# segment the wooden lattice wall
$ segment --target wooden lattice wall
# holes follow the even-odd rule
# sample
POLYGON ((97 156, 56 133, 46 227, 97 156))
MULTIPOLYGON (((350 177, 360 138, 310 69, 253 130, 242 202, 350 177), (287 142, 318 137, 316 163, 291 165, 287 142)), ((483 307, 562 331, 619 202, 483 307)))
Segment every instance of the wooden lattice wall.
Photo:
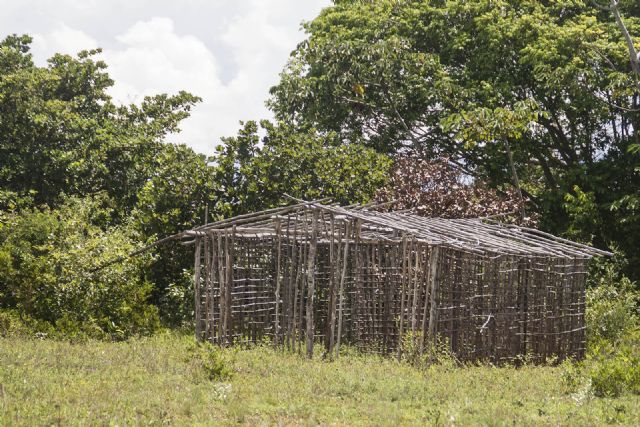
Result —
POLYGON ((552 356, 582 358, 585 347, 585 328, 584 324, 586 265, 589 257, 508 254, 488 251, 469 251, 449 245, 432 243, 403 231, 376 233, 361 219, 306 208, 284 215, 275 215, 249 227, 233 223, 195 233, 196 255, 195 271, 196 331, 198 338, 222 345, 262 341, 266 336, 274 344, 312 356, 319 344, 327 354, 338 355, 340 346, 349 345, 364 351, 401 356, 403 340, 422 353, 435 339, 445 343, 460 360, 510 361, 527 354, 539 362, 552 356))

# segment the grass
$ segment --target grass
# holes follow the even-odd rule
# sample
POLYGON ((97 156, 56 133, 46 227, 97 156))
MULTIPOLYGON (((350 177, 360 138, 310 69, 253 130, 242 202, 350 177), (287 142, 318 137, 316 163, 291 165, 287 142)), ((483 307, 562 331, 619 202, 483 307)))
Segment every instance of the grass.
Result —
POLYGON ((228 349, 219 353, 234 374, 223 382, 210 379, 203 350, 197 348, 191 338, 172 334, 115 343, 95 342, 73 343, 49 340, 0 338, 0 425, 228 425, 232 424, 283 425, 565 425, 639 424, 640 420, 640 396, 627 394, 615 399, 594 397, 588 393, 568 394, 561 380, 564 368, 526 366, 521 368, 481 366, 457 368, 437 365, 423 370, 374 356, 347 355, 336 361, 310 360, 261 347, 248 350, 228 349))

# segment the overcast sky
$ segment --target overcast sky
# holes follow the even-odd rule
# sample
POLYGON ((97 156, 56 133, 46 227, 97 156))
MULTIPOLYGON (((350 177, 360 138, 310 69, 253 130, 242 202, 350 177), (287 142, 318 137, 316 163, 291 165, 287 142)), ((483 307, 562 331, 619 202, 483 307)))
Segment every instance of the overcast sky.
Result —
POLYGON ((276 83, 289 54, 305 36, 300 30, 301 22, 313 19, 323 7, 330 5, 330 0, 0 0, 0 27, 5 35, 12 33, 28 33, 34 37, 33 52, 36 62, 43 65, 54 52, 75 53, 83 49, 101 47, 105 50, 102 56, 109 66, 109 73, 116 83, 111 93, 115 100, 124 103, 139 102, 144 95, 185 90, 201 96, 204 100, 182 126, 183 131, 172 140, 186 143, 199 152, 212 153, 221 136, 230 136, 236 133, 239 121, 272 117, 264 105, 270 87, 276 83))

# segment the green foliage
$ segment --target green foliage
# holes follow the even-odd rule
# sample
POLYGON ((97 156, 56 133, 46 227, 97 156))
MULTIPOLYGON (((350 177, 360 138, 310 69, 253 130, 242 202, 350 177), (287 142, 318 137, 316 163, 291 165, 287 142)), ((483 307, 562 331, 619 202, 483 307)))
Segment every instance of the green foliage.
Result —
MULTIPOLYGON (((15 309, 0 309, 0 337, 10 337, 31 338, 35 336, 39 337, 60 336, 54 326, 45 321, 38 321, 23 313, 15 309)), ((67 338, 63 331, 61 334, 64 338, 67 338)))
MULTIPOLYGON (((183 91, 171 96, 164 94, 147 97, 137 105, 116 105, 107 94, 113 83, 107 72, 107 64, 94 58, 100 50, 80 52, 77 56, 54 55, 45 67, 35 66, 29 53, 31 38, 27 36, 10 36, 0 43, 0 229, 7 226, 11 213, 45 205, 55 211, 69 196, 86 197, 101 193, 108 195, 111 210, 104 221, 94 222, 89 244, 107 256, 117 257, 136 242, 144 242, 189 228, 202 221, 205 204, 211 195, 212 177, 208 170, 205 157, 186 147, 162 143, 167 134, 177 132, 180 121, 187 117, 199 98, 183 91), (121 230, 112 226, 125 223, 121 230)), ((159 307, 164 320, 171 324, 178 324, 191 316, 190 304, 175 300, 177 294, 188 294, 190 283, 185 277, 189 249, 175 244, 159 249, 145 281, 139 266, 129 271, 114 271, 115 267, 81 280, 102 283, 106 290, 112 280, 127 281, 129 276, 141 276, 130 282, 130 287, 140 289, 133 306, 138 306, 150 296, 150 302, 159 307)), ((60 260, 47 259, 43 256, 23 257, 24 250, 18 255, 12 253, 12 274, 17 284, 32 280, 50 283, 44 288, 51 289, 57 274, 61 284, 78 279, 77 274, 80 264, 97 265, 98 259, 85 260, 92 252, 64 251, 76 243, 62 238, 48 242, 46 253, 60 254, 60 260), (40 277, 38 269, 49 271, 52 277, 40 277), (73 264, 73 267, 50 267, 57 260, 62 265, 73 264), (66 269, 73 272, 74 278, 66 277, 66 269)), ((57 229, 53 211, 45 210, 39 216, 32 214, 33 235, 14 237, 13 247, 43 245, 34 235, 57 229)), ((59 312, 46 317, 49 322, 57 321, 70 331, 83 327, 87 313, 66 316, 59 312)), ((100 330, 113 329, 110 334, 126 334, 105 319, 97 319, 100 330)), ((35 300, 42 289, 30 282, 24 289, 33 289, 31 297, 24 297, 26 290, 19 290, 24 300, 35 300)), ((144 311, 131 310, 131 322, 137 323, 152 315, 144 311)), ((46 307, 52 307, 51 294, 42 300, 46 307)), ((6 264, 6 252, 0 262, 6 264)), ((68 208, 60 208, 67 215, 68 208)))
POLYGON ((591 389, 596 396, 618 396, 625 392, 640 393, 640 293, 626 276, 616 280, 618 273, 614 265, 610 265, 599 279, 599 283, 588 290, 586 302, 587 306, 586 315, 588 347, 588 355, 585 364, 585 375, 589 378, 591 389))
POLYGON ((207 342, 202 343, 196 343, 188 349, 191 356, 201 364, 202 369, 205 373, 208 379, 212 381, 222 381, 229 380, 233 375, 233 371, 231 367, 232 361, 229 359, 228 354, 223 353, 219 347, 207 342))
POLYGON ((593 391, 596 396, 618 396, 625 392, 640 394, 640 328, 637 324, 635 329, 627 331, 614 341, 601 341, 591 347, 589 359, 587 363, 589 367, 588 373, 593 391))
POLYGON ((608 263, 598 267, 601 272, 587 291, 586 306, 587 344, 587 356, 584 361, 576 363, 567 360, 563 365, 563 382, 567 392, 574 393, 581 399, 593 395, 599 397, 616 397, 626 393, 640 394, 640 293, 626 277, 620 275, 619 266, 614 263, 608 263))
POLYGON ((282 195, 286 193, 292 196, 308 200, 329 197, 344 204, 369 201, 375 192, 386 180, 391 161, 387 157, 361 145, 351 144, 341 144, 334 133, 322 135, 312 130, 307 131, 297 130, 285 124, 275 125, 263 120, 261 126, 267 134, 261 141, 258 135, 258 125, 254 122, 247 122, 236 137, 223 139, 224 144, 218 147, 218 153, 213 159, 216 165, 215 181, 219 186, 216 193, 216 212, 228 216, 276 206, 284 202, 282 195))
POLYGON ((0 188, 14 192, 19 196, 32 195, 37 204, 48 203, 51 207, 58 202, 62 194, 82 196, 106 190, 126 213, 131 208, 137 192, 154 169, 155 159, 162 150, 161 140, 169 133, 176 131, 181 120, 188 116, 190 109, 200 99, 185 92, 173 96, 161 95, 145 98, 140 105, 116 106, 107 93, 113 82, 106 72, 106 63, 92 59, 100 50, 82 51, 75 57, 57 54, 50 59, 46 67, 38 67, 33 64, 29 50, 30 36, 8 36, 0 45, 0 188))
POLYGON ((138 247, 134 241, 140 239, 124 226, 103 228, 110 220, 110 210, 105 207, 107 200, 99 197, 92 199, 69 199, 55 211, 48 208, 27 210, 8 215, 5 228, 0 231, 0 308, 16 310, 21 315, 46 323, 71 336, 84 335, 120 339, 135 334, 150 333, 158 327, 157 310, 147 302, 151 286, 144 278, 143 270, 148 262, 148 257, 141 257, 95 270, 111 260, 125 256, 138 247))
POLYGON ((424 347, 424 351, 421 351, 421 333, 406 332, 401 342, 402 350, 402 360, 417 368, 428 369, 433 370, 435 366, 438 369, 452 369, 461 366, 460 362, 456 358, 450 349, 450 343, 445 339, 438 338, 435 342, 429 342, 429 338, 425 338, 424 347))
MULTIPOLYGON (((540 213, 540 225, 549 231, 589 242, 598 247, 617 246, 630 260, 626 273, 635 279, 640 277, 638 194, 640 183, 638 152, 627 148, 637 142, 637 131, 640 127, 635 81, 630 71, 627 47, 610 13, 598 10, 588 1, 561 0, 552 2, 491 0, 469 0, 337 1, 304 27, 309 37, 293 52, 269 103, 279 120, 338 134, 341 141, 358 142, 384 153, 399 153, 411 148, 427 159, 444 156, 463 166, 468 174, 499 189, 514 183, 506 148, 508 142, 524 194, 531 201, 528 209, 540 213)), ((620 3, 629 32, 637 38, 640 33, 640 22, 634 2, 620 3)))
POLYGON ((565 209, 570 219, 569 226, 566 232, 567 237, 588 244, 593 244, 594 236, 588 233, 601 230, 601 218, 598 212, 595 195, 593 192, 585 193, 577 185, 572 189, 575 194, 567 193, 565 196, 565 209))
MULTIPOLYGON (((144 235, 154 238, 162 238, 186 230, 203 223, 206 206, 213 206, 214 185, 213 168, 208 166, 206 157, 195 153, 189 148, 183 145, 166 144, 155 160, 157 165, 137 194, 137 201, 132 214, 134 226, 144 235)), ((193 307, 192 275, 188 272, 193 263, 193 247, 186 247, 177 242, 170 242, 156 249, 156 256, 149 267, 149 278, 154 284, 151 301, 158 306, 163 320, 168 325, 179 326, 186 322, 192 323, 193 307)))
POLYGON ((586 314, 587 336, 590 346, 596 345, 601 341, 614 342, 622 337, 640 325, 640 293, 629 279, 625 277, 620 277, 615 264, 609 264, 604 267, 600 276, 593 279, 595 283, 587 290, 586 301, 586 314))

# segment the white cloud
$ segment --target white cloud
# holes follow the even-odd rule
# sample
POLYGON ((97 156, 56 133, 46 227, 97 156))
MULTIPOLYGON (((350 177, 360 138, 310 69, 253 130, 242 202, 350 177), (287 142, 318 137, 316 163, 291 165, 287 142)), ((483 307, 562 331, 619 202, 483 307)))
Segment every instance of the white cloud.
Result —
POLYGON ((153 18, 146 22, 139 22, 135 24, 123 34, 116 37, 121 44, 118 48, 105 50, 103 56, 109 67, 109 71, 116 83, 113 93, 115 99, 120 102, 137 101, 143 96, 163 92, 175 93, 180 90, 187 90, 195 93, 212 91, 219 87, 218 74, 215 57, 201 41, 193 36, 176 34, 172 21, 168 18, 153 18))
POLYGON ((38 34, 33 35, 33 42, 32 49, 35 57, 41 60, 48 57, 57 52, 64 53, 74 54, 83 50, 87 50, 96 48, 100 45, 96 40, 83 32, 69 27, 62 23, 60 26, 46 35, 38 34))
MULTIPOLYGON (((186 90, 203 98, 203 102, 194 109, 192 116, 182 124, 183 132, 170 139, 186 143, 201 152, 211 153, 221 137, 235 134, 240 120, 271 118, 264 104, 270 87, 278 81, 278 76, 290 53, 304 36, 299 30, 300 22, 314 18, 322 7, 329 5, 329 0, 220 0, 215 2, 191 0, 179 4, 168 0, 109 1, 92 1, 90 9, 82 0, 65 0, 42 3, 36 0, 25 0, 20 7, 13 7, 9 13, 24 20, 24 30, 13 28, 14 32, 31 32, 34 36, 34 55, 40 63, 55 52, 72 53, 99 46, 104 47, 103 58, 109 66, 109 72, 116 83, 111 93, 117 102, 139 102, 145 95, 186 90), (27 14, 30 5, 37 13, 27 14)), ((11 16, 0 17, 0 26, 12 28, 11 16)))

